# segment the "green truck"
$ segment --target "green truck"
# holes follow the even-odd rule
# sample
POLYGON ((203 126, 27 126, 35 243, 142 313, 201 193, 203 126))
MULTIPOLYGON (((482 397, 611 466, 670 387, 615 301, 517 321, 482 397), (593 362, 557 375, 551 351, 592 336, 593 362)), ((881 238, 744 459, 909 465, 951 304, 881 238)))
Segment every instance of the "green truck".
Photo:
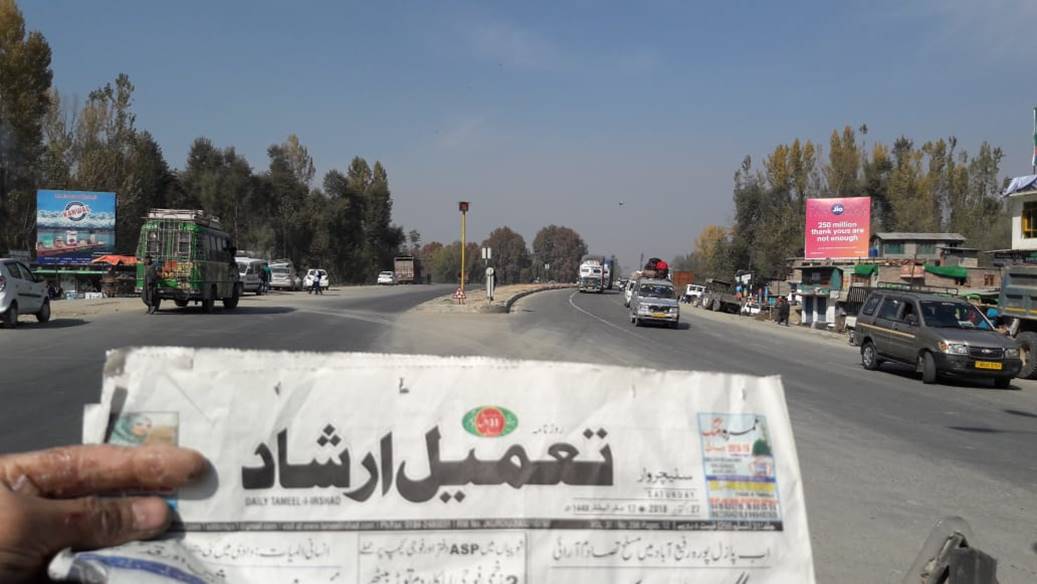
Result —
POLYGON ((137 259, 136 289, 139 294, 144 291, 148 262, 157 263, 159 272, 157 296, 159 300, 170 299, 179 307, 185 307, 191 302, 200 303, 205 312, 211 311, 216 300, 222 301, 224 309, 236 308, 242 292, 235 256, 236 250, 229 235, 223 230, 217 218, 197 210, 152 209, 148 213, 142 226, 136 255, 137 259))

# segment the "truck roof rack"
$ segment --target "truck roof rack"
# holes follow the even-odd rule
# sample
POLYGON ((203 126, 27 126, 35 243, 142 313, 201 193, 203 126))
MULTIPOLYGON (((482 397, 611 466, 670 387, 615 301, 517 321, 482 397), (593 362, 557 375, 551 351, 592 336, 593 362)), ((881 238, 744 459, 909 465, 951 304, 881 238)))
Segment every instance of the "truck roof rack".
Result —
POLYGON ((207 213, 203 210, 169 209, 150 209, 147 214, 146 219, 157 219, 178 220, 193 221, 208 226, 220 227, 220 223, 218 218, 207 213))
POLYGON ((958 289, 953 287, 934 286, 896 282, 885 282, 881 281, 877 283, 876 288, 909 292, 957 296, 958 294, 958 289))

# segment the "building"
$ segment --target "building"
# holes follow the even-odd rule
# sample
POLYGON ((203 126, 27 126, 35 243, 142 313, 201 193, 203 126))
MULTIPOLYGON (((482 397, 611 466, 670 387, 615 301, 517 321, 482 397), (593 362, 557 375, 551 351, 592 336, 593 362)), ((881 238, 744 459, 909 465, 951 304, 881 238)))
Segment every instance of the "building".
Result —
MULTIPOLYGON (((941 259, 941 249, 959 247, 966 241, 965 237, 957 233, 925 233, 903 232, 880 232, 873 235, 871 241, 871 248, 874 256, 886 259, 915 259, 921 261, 933 261, 941 259)), ((1035 240, 1035 249, 1037 249, 1037 240, 1035 240)))
POLYGON ((1037 175, 1014 178, 1004 192, 1007 199, 1008 210, 1012 218, 1012 250, 1037 250, 1037 175))

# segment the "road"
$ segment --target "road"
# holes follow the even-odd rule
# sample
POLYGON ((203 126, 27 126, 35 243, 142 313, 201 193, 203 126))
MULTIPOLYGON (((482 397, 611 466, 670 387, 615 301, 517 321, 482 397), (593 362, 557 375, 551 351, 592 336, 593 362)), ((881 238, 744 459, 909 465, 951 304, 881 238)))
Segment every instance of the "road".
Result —
POLYGON ((244 301, 238 311, 205 315, 195 310, 173 311, 149 317, 141 310, 0 331, 0 393, 8 405, 0 414, 0 450, 25 450, 78 440, 82 403, 96 400, 105 349, 135 345, 174 345, 303 350, 356 350, 580 361, 660 368, 701 369, 783 377, 800 460, 819 582, 898 583, 936 519, 961 514, 972 524, 980 546, 999 558, 999 574, 1004 584, 1037 582, 1037 455, 1037 383, 1017 382, 1014 390, 995 390, 984 384, 924 385, 908 370, 863 371, 855 350, 844 342, 742 318, 685 309, 681 330, 630 326, 618 294, 583 295, 567 290, 538 293, 519 302, 511 315, 450 314, 407 310, 428 299, 450 292, 450 287, 365 288, 339 290, 328 296, 276 295, 244 301))

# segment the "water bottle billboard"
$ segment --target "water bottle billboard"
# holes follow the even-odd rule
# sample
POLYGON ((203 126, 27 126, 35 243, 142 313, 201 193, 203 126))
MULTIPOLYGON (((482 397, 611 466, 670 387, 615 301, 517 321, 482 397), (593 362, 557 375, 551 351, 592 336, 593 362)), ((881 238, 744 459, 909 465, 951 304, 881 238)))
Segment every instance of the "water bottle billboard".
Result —
POLYGON ((40 265, 87 265, 96 254, 105 254, 114 251, 115 245, 116 194, 111 192, 95 192, 48 190, 37 190, 37 221, 36 262, 40 265))
POLYGON ((806 204, 805 249, 805 258, 867 258, 870 235, 870 219, 871 197, 845 197, 843 198, 823 198, 807 199, 806 204))

